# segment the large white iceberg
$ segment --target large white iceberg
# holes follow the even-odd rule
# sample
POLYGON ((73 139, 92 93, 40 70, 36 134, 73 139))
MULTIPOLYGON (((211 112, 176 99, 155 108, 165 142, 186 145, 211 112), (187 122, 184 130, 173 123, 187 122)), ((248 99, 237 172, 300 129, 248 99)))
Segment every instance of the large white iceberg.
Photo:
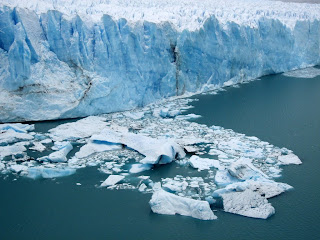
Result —
POLYGON ((177 214, 185 216, 189 216, 195 218, 203 220, 212 220, 218 218, 214 214, 210 207, 209 203, 206 201, 196 200, 184 197, 181 197, 171 193, 169 193, 161 189, 154 191, 151 199, 149 203, 153 212, 160 214, 174 215, 177 214))

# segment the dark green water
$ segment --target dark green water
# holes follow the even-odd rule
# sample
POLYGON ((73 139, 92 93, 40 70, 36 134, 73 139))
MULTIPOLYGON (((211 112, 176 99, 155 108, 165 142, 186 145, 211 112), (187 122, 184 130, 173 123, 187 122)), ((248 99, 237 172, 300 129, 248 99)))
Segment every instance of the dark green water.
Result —
MULTIPOLYGON (((197 96, 200 100, 194 103, 195 108, 189 112, 204 116, 196 122, 218 125, 249 135, 253 135, 280 147, 284 146, 294 151, 303 161, 303 166, 285 166, 281 180, 295 187, 295 191, 290 191, 270 200, 276 210, 276 214, 267 220, 258 220, 221 212, 217 212, 218 220, 206 222, 186 217, 157 215, 151 212, 148 203, 150 196, 133 191, 112 191, 93 187, 107 176, 92 168, 78 170, 75 175, 55 180, 32 180, 20 178, 14 182, 12 177, 0 180, 0 239, 143 239, 197 239, 201 240, 208 239, 320 239, 320 107, 320 77, 309 79, 288 78, 280 75, 263 77, 262 80, 243 85, 239 88, 231 88, 216 95, 205 95, 197 96), (80 182, 83 186, 76 186, 75 182, 80 182)), ((166 166, 155 173, 160 176, 167 171, 173 171, 171 166, 166 166)))

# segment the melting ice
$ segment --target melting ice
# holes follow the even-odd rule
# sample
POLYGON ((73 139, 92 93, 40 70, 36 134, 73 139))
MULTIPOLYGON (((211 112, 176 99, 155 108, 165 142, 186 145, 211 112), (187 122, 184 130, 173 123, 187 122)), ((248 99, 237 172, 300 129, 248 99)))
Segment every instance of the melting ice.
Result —
POLYGON ((150 105, 142 109, 103 115, 98 117, 89 117, 70 123, 61 124, 45 133, 35 132, 34 125, 26 124, 0 124, 0 170, 2 174, 13 174, 34 179, 41 178, 54 178, 66 176, 76 173, 76 169, 91 166, 96 166, 97 170, 107 175, 96 185, 110 189, 129 189, 152 195, 150 202, 150 206, 153 212, 161 214, 179 214, 205 220, 217 219, 212 210, 220 210, 249 217, 266 219, 276 212, 267 199, 292 189, 291 185, 274 181, 281 175, 281 166, 289 164, 301 164, 300 159, 289 150, 285 148, 280 148, 254 137, 248 136, 217 126, 208 126, 188 121, 193 115, 183 115, 190 106, 191 99, 176 99, 172 101, 150 105), (168 177, 156 178, 152 175, 150 170, 157 171, 164 164, 173 164, 181 173, 168 177), (29 156, 30 151, 38 151, 41 156, 35 159, 29 156), (77 145, 79 149, 74 153, 70 152, 77 145))

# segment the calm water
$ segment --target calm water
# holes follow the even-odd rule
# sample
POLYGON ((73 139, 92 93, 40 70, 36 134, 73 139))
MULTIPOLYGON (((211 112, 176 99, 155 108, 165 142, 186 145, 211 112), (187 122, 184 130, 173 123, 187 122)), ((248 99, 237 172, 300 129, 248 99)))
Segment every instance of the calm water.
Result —
MULTIPOLYGON (((276 75, 262 78, 262 80, 243 85, 239 88, 231 88, 216 95, 198 95, 199 101, 194 103, 195 108, 191 112, 202 115, 196 122, 212 125, 219 125, 249 135, 256 136, 275 145, 291 149, 303 160, 303 165, 285 167, 281 181, 291 184, 296 189, 270 200, 276 210, 276 214, 267 220, 258 220, 221 212, 217 212, 218 220, 206 222, 186 217, 156 215, 151 212, 148 203, 151 195, 144 195, 134 191, 111 191, 94 187, 98 183, 106 178, 105 174, 100 173, 94 168, 81 169, 73 176, 52 180, 32 180, 20 178, 13 182, 15 177, 1 178, 0 183, 1 194, 0 201, 0 239, 143 239, 248 239, 320 239, 320 125, 320 77, 313 79, 298 79, 276 75), (83 186, 76 186, 75 182, 80 182, 83 186)), ((174 166, 165 166, 152 172, 153 176, 176 175, 174 166)), ((47 129, 49 124, 53 126, 54 122, 39 124, 38 129, 47 129)))

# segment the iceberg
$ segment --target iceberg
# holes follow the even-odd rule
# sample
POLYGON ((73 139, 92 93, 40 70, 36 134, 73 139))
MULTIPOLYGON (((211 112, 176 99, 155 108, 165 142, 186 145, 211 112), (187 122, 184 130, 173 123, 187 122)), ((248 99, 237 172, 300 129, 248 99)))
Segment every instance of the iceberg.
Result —
POLYGON ((149 202, 151 209, 154 213, 170 215, 180 214, 178 215, 188 216, 199 219, 204 220, 213 220, 217 218, 214 214, 210 207, 209 203, 206 201, 196 200, 184 197, 181 197, 171 193, 169 193, 161 189, 155 191, 152 196, 151 200, 149 202))
MULTIPOLYGON (((9 122, 71 118, 135 109, 173 96, 185 96, 251 80, 264 75, 284 72, 316 65, 320 63, 319 40, 320 30, 320 5, 303 3, 298 4, 279 2, 240 0, 210 0, 191 2, 187 0, 157 1, 147 0, 142 2, 137 0, 123 2, 119 0, 83 1, 78 0, 70 1, 42 0, 35 1, 1 0, 0 7, 0 96, 1 122, 9 122)), ((163 116, 172 117, 178 113, 163 111, 163 116)), ((71 140, 67 138, 58 140, 71 140)))
POLYGON ((222 194, 223 204, 224 211, 245 216, 248 217, 266 219, 275 213, 275 210, 265 197, 263 197, 257 193, 249 189, 242 192, 231 192, 222 194))

